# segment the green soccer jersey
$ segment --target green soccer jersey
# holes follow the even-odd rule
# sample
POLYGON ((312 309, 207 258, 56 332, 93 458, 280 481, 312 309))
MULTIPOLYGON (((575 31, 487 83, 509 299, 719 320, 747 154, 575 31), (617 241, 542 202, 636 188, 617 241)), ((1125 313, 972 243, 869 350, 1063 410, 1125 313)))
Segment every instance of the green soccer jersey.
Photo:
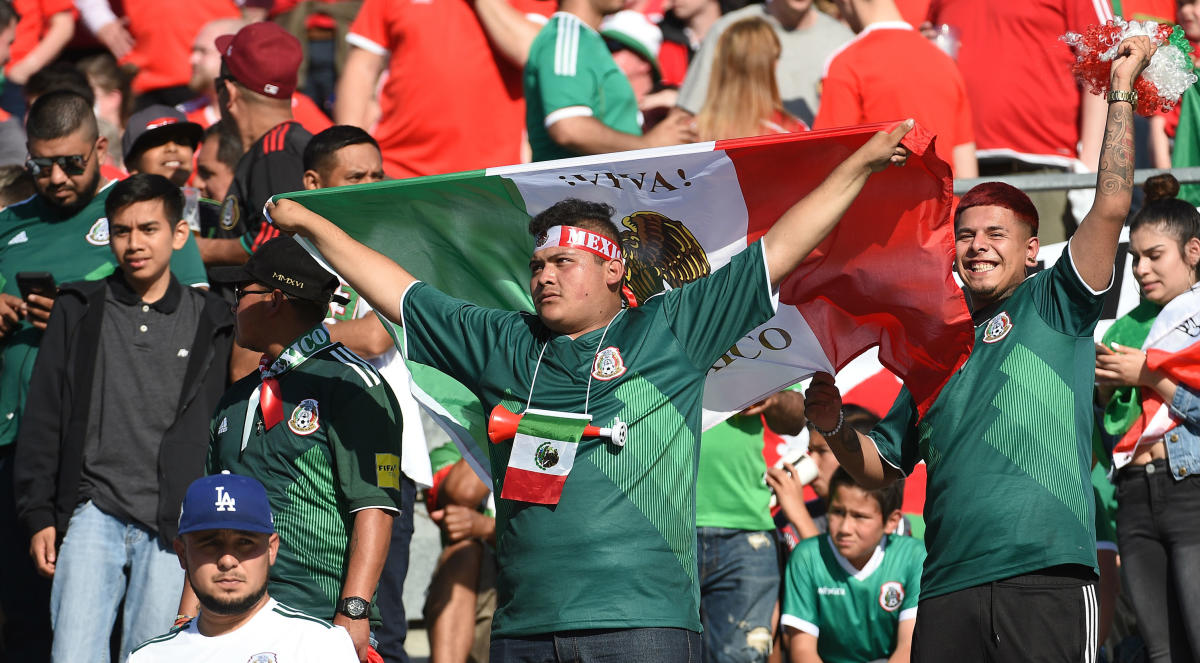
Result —
MULTIPOLYGON (((283 403, 283 420, 267 429, 259 403, 260 376, 253 373, 232 386, 219 404, 212 423, 209 473, 227 471, 257 478, 266 488, 280 542, 278 557, 270 573, 270 596, 305 613, 332 620, 341 591, 354 512, 372 507, 396 511, 400 503, 400 444, 402 425, 395 396, 377 370, 339 343, 331 343, 327 329, 317 325, 293 344, 274 366, 283 369, 277 377, 283 403)), ((373 623, 379 616, 372 607, 373 623)))
POLYGON ((858 570, 836 550, 828 536, 813 537, 800 542, 792 553, 786 568, 781 623, 817 637, 819 657, 826 663, 860 663, 888 658, 896 648, 898 626, 901 621, 915 619, 921 590, 921 570, 925 555, 923 543, 910 537, 887 535, 862 570, 858 570))
MULTIPOLYGON (((116 262, 109 245, 108 226, 104 208, 111 185, 98 193, 88 205, 74 215, 66 216, 38 195, 0 211, 0 292, 20 297, 16 275, 21 272, 50 272, 58 284, 75 281, 103 279, 116 269, 116 262)), ((0 448, 15 441, 40 340, 42 334, 25 321, 16 331, 0 341, 0 448)), ((189 236, 188 243, 172 257, 171 268, 179 281, 187 285, 207 285, 207 277, 195 241, 189 236)))
POLYGON ((570 117, 593 117, 611 129, 640 136, 641 130, 636 98, 628 80, 615 63, 603 37, 573 14, 560 11, 552 15, 548 23, 540 30, 532 44, 524 71, 527 131, 534 162, 580 156, 553 142, 547 128, 558 120, 570 117))
MULTIPOLYGON (((559 503, 552 507, 497 499, 498 601, 493 624, 494 636, 513 636, 579 629, 650 627, 676 627, 699 631, 694 492, 704 381, 707 371, 737 339, 773 315, 774 309, 761 243, 756 243, 711 275, 649 299, 640 306, 620 312, 609 325, 572 339, 549 331, 535 315, 475 307, 418 282, 406 292, 402 306, 409 359, 441 369, 472 389, 487 410, 501 403, 520 413, 528 402, 536 409, 581 413, 590 413, 594 425, 609 426, 618 418, 630 426, 623 449, 602 438, 585 437, 579 445, 559 503)), ((495 495, 501 495, 512 442, 492 445, 490 457, 495 495)))
POLYGON ((888 415, 870 434, 884 460, 907 474, 921 458, 927 462, 928 478, 925 508, 927 559, 923 582, 924 596, 931 597, 1057 565, 1074 564, 1096 567, 1094 497, 1090 480, 1092 447, 1094 362, 1093 331, 1101 313, 1102 299, 1079 278, 1067 254, 1055 265, 1025 280, 1009 298, 975 314, 976 342, 970 358, 949 381, 919 424, 911 395, 903 389, 888 415))
POLYGON ((754 531, 774 530, 774 524, 769 508, 771 492, 764 479, 766 468, 763 452, 764 428, 760 416, 734 416, 704 432, 702 436, 697 479, 697 527, 716 527, 754 531))

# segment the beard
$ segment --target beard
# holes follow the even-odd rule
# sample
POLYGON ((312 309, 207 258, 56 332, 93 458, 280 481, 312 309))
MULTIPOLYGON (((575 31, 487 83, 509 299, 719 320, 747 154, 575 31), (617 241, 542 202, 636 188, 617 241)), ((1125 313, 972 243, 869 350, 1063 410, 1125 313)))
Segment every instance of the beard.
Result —
POLYGON ((43 197, 51 206, 60 210, 64 215, 69 216, 76 214, 88 205, 94 198, 96 194, 100 179, 100 170, 98 166, 92 176, 79 191, 75 202, 68 205, 63 205, 55 202, 51 195, 43 195, 43 197))
POLYGON ((203 609, 217 615, 229 616, 242 614, 248 611, 266 595, 267 589, 267 582, 265 578, 262 584, 254 591, 240 598, 232 599, 226 599, 204 592, 193 584, 193 589, 203 609))

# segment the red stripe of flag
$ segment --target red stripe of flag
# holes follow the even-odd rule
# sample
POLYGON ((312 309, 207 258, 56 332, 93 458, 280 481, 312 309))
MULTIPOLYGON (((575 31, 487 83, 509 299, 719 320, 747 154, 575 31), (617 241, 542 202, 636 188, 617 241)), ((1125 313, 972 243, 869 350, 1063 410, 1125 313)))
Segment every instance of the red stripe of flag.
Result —
POLYGON ((535 472, 511 466, 506 469, 501 498, 539 504, 555 504, 559 502, 563 487, 567 476, 535 472))
MULTIPOLYGON (((953 181, 949 167, 935 155, 932 133, 917 125, 903 141, 912 153, 904 168, 890 167, 873 176, 831 235, 780 285, 781 303, 795 305, 812 328, 834 368, 839 370, 878 341, 880 362, 892 372, 904 377, 922 415, 930 406, 946 380, 966 359, 974 342, 974 329, 964 298, 951 273, 954 250, 951 218, 953 181), (942 288, 910 288, 904 293, 891 286, 899 277, 918 283, 942 283, 942 288), (880 223, 880 219, 895 219, 894 223, 880 223)), ((767 137, 718 141, 714 149, 723 149, 733 162, 749 213, 747 243, 758 240, 792 203, 815 188, 835 166, 873 135, 860 126, 798 134, 795 140, 767 137), (788 172, 792 187, 779 185, 779 172, 788 172)), ((864 127, 885 131, 894 128, 898 121, 864 127)))

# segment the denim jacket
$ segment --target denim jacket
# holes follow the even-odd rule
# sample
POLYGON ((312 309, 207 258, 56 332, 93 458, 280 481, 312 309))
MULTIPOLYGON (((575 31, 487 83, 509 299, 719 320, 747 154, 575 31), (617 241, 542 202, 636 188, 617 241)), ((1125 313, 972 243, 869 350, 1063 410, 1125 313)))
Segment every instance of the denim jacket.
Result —
POLYGON ((1177 427, 1169 431, 1164 437, 1171 474, 1177 481, 1200 473, 1200 394, 1181 384, 1177 387, 1175 395, 1170 405, 1170 412, 1182 421, 1177 427))

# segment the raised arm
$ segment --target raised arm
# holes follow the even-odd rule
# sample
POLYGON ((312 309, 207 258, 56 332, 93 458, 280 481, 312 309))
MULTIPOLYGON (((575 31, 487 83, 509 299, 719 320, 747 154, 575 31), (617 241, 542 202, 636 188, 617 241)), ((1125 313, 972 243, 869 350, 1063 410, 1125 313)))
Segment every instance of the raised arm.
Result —
POLYGON ((356 241, 330 221, 292 200, 283 200, 276 203, 268 203, 266 207, 274 223, 283 230, 300 235, 311 241, 333 269, 338 274, 369 302, 375 311, 399 325, 401 318, 401 294, 416 280, 411 274, 384 255, 356 241))
POLYGON ((908 151, 899 143, 913 126, 911 119, 900 124, 890 132, 879 132, 834 169, 832 173, 814 190, 786 211, 767 233, 763 245, 772 285, 776 286, 803 261, 814 248, 829 234, 860 192, 871 174, 881 171, 890 164, 902 165, 907 157, 908 151))
MULTIPOLYGON (((1095 201, 1072 238, 1070 256, 1077 271, 1087 285, 1098 292, 1109 286, 1121 230, 1131 205, 1134 167, 1134 147, 1133 104, 1128 101, 1111 101, 1109 107, 1099 161, 1095 201)), ((1133 84, 1148 64, 1155 47, 1148 37, 1133 37, 1123 41, 1118 48, 1118 56, 1112 63, 1110 91, 1128 94, 1133 88, 1133 84)))
POLYGON ((523 68, 528 58, 530 46, 542 26, 504 0, 475 0, 474 7, 481 24, 496 49, 515 65, 523 68))
POLYGON ((869 490, 887 485, 901 477, 899 470, 884 461, 874 443, 866 436, 845 424, 842 414, 842 398, 833 378, 827 373, 816 373, 805 395, 806 413, 814 428, 811 434, 821 436, 828 444, 840 463, 854 479, 869 490))

